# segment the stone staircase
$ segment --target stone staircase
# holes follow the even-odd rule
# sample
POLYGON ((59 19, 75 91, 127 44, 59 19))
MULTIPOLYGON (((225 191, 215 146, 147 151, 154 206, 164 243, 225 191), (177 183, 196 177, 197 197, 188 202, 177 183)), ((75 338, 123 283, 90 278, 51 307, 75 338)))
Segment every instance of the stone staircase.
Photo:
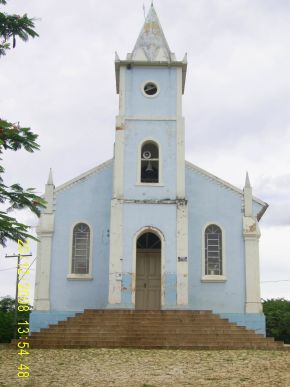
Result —
POLYGON ((33 332, 29 338, 30 348, 140 348, 147 349, 151 348, 198 349, 283 349, 283 342, 276 342, 271 338, 267 338, 243 327, 238 326, 214 314, 210 311, 153 311, 131 310, 85 310, 85 311, 49 327, 37 332, 33 332))

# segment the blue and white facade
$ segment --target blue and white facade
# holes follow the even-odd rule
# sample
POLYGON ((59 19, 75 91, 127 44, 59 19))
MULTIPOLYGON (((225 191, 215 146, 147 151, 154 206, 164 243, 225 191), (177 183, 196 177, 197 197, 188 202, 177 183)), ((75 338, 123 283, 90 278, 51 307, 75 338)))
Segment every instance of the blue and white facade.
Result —
POLYGON ((40 242, 38 246, 34 310, 31 315, 31 330, 36 331, 87 308, 102 309, 107 308, 134 309, 139 307, 147 309, 153 308, 169 309, 210 310, 231 320, 265 334, 265 323, 260 300, 259 259, 259 241, 260 233, 258 223, 268 205, 253 196, 248 176, 245 187, 241 190, 186 161, 184 155, 184 119, 182 115, 182 96, 184 92, 187 65, 186 56, 179 62, 169 48, 153 6, 150 10, 133 51, 124 61, 117 56, 115 60, 117 92, 120 96, 119 113, 116 119, 116 131, 114 155, 112 159, 55 189, 50 173, 45 194, 48 206, 41 216, 38 231, 40 242), (151 282, 149 272, 143 277, 140 268, 146 259, 146 247, 149 255, 158 257, 154 264, 155 276, 151 282), (152 297, 156 300, 147 301, 146 291, 139 287, 146 277, 152 289, 152 297), (146 239, 152 244, 146 246, 142 241, 146 239))

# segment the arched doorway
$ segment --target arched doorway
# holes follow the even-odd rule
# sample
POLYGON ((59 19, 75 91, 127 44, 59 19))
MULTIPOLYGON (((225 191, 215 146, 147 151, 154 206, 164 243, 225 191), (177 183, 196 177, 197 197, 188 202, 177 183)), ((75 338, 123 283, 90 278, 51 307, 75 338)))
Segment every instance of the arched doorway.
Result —
POLYGON ((145 232, 137 239, 136 246, 136 294, 135 305, 136 309, 153 310, 160 309, 161 305, 161 240, 154 232, 145 232))

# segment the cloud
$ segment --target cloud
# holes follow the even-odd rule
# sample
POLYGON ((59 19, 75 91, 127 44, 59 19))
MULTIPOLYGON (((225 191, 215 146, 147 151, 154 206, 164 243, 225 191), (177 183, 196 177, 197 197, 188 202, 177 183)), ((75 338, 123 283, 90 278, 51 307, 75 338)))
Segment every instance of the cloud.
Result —
POLYGON ((269 209, 267 211, 267 216, 265 216, 265 225, 272 226, 290 226, 290 174, 282 175, 273 177, 271 176, 263 177, 258 184, 256 188, 259 193, 270 205, 269 209))

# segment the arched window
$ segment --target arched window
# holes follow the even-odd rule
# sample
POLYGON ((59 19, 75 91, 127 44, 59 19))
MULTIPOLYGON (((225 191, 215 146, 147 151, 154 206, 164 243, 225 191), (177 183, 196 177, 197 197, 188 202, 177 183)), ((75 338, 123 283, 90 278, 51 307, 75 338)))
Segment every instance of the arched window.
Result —
POLYGON ((220 227, 216 225, 212 224, 206 228, 205 233, 205 275, 223 275, 223 256, 222 258, 223 253, 222 248, 223 250, 222 241, 222 231, 220 227))
POLYGON ((141 183, 159 183, 159 151, 158 146, 155 142, 151 141, 147 141, 142 145, 141 150, 141 183))
POLYGON ((90 230, 89 226, 84 223, 78 223, 73 230, 73 235, 72 258, 72 267, 71 274, 89 274, 90 242, 90 230))

